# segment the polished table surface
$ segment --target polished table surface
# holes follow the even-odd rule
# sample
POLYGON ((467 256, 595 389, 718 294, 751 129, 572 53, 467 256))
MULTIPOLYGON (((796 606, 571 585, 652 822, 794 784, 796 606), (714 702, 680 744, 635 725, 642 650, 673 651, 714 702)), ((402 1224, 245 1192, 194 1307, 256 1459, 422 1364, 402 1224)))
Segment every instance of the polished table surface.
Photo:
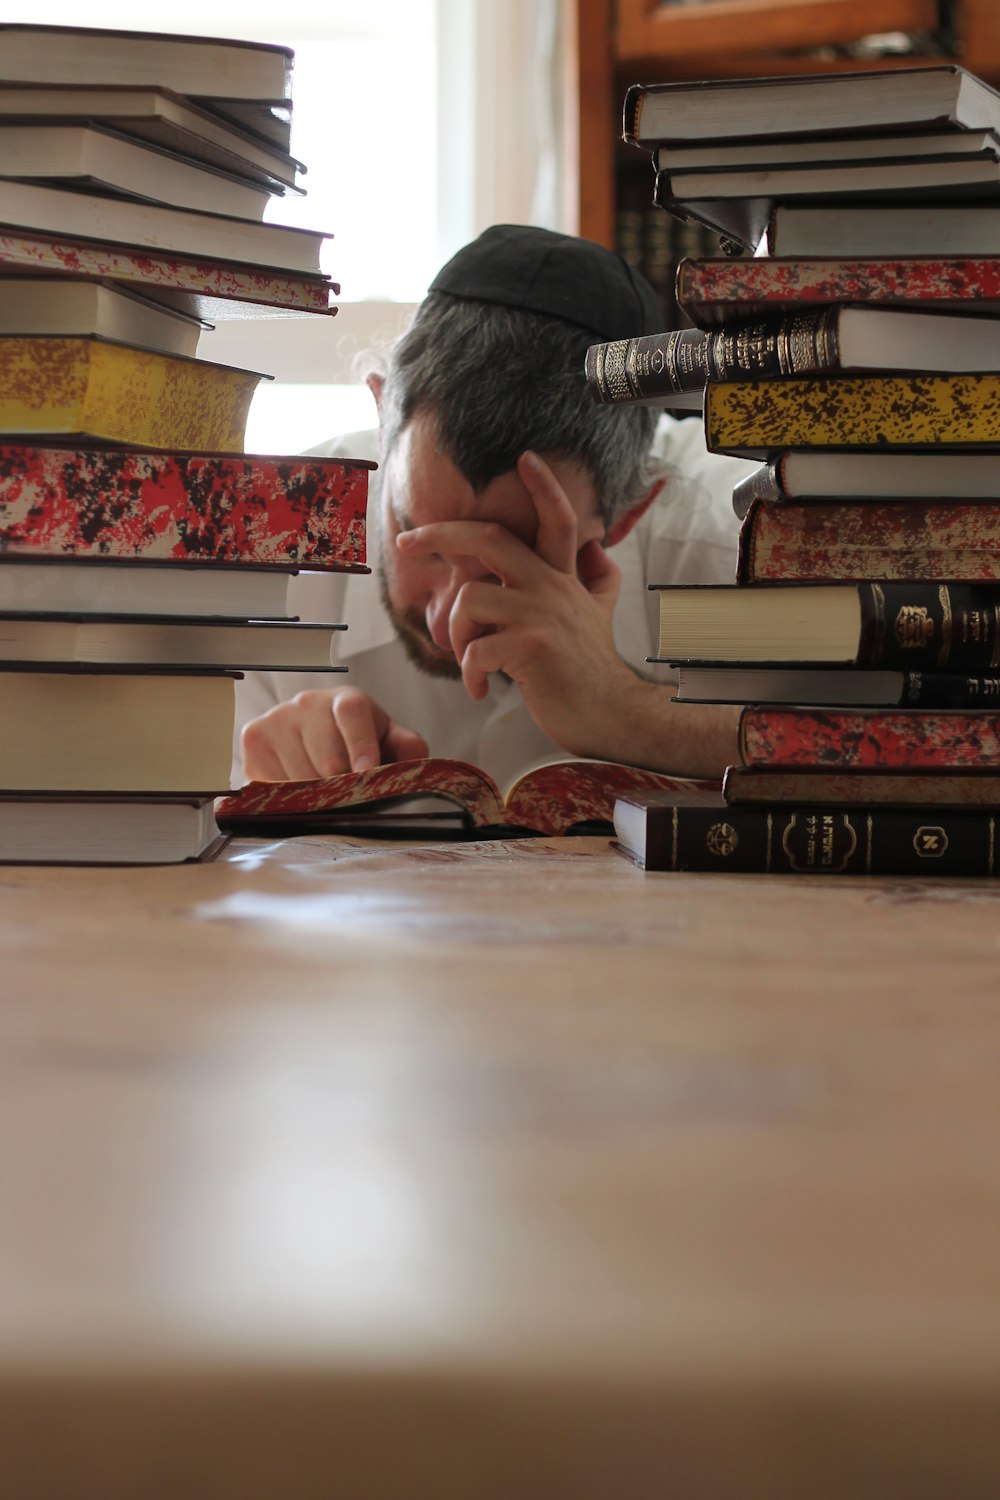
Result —
POLYGON ((307 1497, 711 1497, 996 1497, 1000 1477, 1000 882, 645 875, 597 838, 406 846, 307 837, 278 843, 235 842, 212 864, 148 870, 2 869, 2 1047, 0 1063, 0 1484, 15 1500, 307 1497))

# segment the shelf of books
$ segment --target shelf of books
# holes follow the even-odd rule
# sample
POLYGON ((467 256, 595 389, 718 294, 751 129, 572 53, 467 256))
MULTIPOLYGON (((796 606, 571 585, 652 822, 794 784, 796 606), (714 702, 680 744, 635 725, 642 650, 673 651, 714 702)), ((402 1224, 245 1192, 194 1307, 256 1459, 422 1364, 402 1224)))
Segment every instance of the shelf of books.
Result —
POLYGON ((634 88, 625 104, 629 137, 651 156, 657 200, 664 215, 726 235, 730 256, 686 258, 678 268, 677 297, 689 325, 591 348, 587 376, 599 401, 648 401, 702 412, 709 449, 760 461, 732 496, 741 524, 738 570, 732 586, 661 588, 659 661, 677 669, 679 701, 740 705, 739 754, 716 797, 626 796, 615 813, 619 839, 647 868, 985 876, 996 873, 1000 788, 1000 93, 958 67, 919 70, 634 88))
POLYGON ((320 265, 326 235, 262 221, 269 200, 299 189, 300 164, 289 154, 292 56, 288 49, 235 41, 78 28, 5 25, 0 53, 0 643, 0 861, 154 863, 207 858, 220 841, 214 799, 229 790, 236 676, 249 668, 330 671, 332 635, 344 622, 306 627, 288 616, 287 581, 298 569, 365 571, 365 521, 369 463, 243 453, 247 408, 262 374, 212 361, 212 322, 266 308, 330 317, 338 289, 320 265), (223 75, 226 98, 213 97, 223 75))

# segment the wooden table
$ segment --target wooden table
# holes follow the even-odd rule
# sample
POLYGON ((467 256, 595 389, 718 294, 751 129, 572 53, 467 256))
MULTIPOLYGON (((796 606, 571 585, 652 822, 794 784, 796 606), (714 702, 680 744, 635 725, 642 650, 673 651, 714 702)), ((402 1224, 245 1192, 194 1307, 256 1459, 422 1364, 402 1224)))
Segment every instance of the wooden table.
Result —
POLYGON ((405 847, 319 839, 234 845, 213 865, 149 870, 0 869, 4 935, 0 1115, 0 1483, 10 1500, 193 1500, 490 1500, 511 1497, 845 1500, 996 1496, 1000 1487, 1000 883, 644 875, 596 839, 405 847))

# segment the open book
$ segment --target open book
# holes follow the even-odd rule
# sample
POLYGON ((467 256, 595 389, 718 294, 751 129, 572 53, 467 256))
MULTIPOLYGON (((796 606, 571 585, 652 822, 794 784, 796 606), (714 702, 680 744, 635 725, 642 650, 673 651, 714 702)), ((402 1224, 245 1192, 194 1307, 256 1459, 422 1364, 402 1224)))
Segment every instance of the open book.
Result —
POLYGON ((252 782, 217 804, 217 819, 224 830, 258 836, 327 831, 393 835, 415 832, 483 836, 484 832, 506 833, 514 829, 544 835, 558 835, 570 832, 611 832, 615 799, 622 793, 649 790, 674 791, 697 784, 639 768, 593 760, 563 760, 536 765, 522 773, 504 792, 487 773, 467 762, 443 758, 429 758, 381 765, 368 770, 315 780, 288 782, 252 782))

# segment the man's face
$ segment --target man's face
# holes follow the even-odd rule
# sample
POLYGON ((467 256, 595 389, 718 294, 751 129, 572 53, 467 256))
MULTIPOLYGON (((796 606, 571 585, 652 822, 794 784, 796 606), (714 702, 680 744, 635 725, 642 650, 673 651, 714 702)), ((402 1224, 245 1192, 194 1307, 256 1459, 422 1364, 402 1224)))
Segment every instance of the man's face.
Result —
MULTIPOLYGON (((460 588, 468 581, 496 578, 476 557, 462 555, 405 556, 394 545, 399 532, 434 522, 471 520, 498 523, 533 548, 538 524, 534 503, 515 470, 498 477, 477 495, 452 462, 437 447, 437 430, 432 416, 418 414, 400 435, 385 466, 381 495, 382 542, 378 567, 382 599, 412 663, 432 676, 457 679, 462 675, 450 644, 448 618, 460 588)), ((546 458, 578 516, 578 549, 591 540, 601 540, 604 534, 592 478, 578 465, 546 458)))

